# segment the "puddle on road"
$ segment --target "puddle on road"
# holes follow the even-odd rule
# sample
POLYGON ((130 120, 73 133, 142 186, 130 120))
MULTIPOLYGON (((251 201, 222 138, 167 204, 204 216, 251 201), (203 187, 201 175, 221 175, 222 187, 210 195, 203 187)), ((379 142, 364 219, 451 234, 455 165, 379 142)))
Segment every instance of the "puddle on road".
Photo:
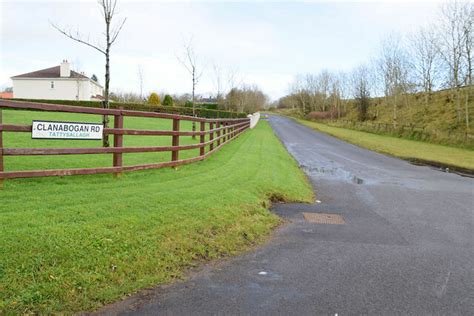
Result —
POLYGON ((299 165, 302 169, 311 175, 319 176, 330 179, 341 180, 348 182, 351 182, 357 184, 364 184, 364 179, 360 178, 345 170, 335 167, 331 168, 319 167, 311 167, 304 165, 299 165))

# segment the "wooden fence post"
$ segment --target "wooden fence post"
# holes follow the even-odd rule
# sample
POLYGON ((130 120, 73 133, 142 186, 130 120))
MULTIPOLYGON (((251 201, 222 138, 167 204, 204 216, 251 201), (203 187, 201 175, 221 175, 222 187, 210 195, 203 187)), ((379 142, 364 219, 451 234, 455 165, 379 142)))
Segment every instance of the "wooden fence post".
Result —
MULTIPOLYGON (((219 129, 216 133, 217 137, 217 146, 219 146, 221 142, 220 135, 221 137, 221 132, 219 129)), ((219 122, 216 122, 216 128, 220 128, 221 126, 221 122, 217 121, 219 122)))
POLYGON ((225 143, 227 139, 227 130, 226 126, 227 124, 228 123, 224 122, 222 124, 223 127, 222 134, 223 135, 222 142, 225 143))
MULTIPOLYGON (((173 131, 175 132, 179 132, 180 128, 180 120, 178 119, 173 119, 173 131)), ((179 146, 179 135, 173 135, 172 138, 172 146, 179 146)), ((172 153, 172 161, 177 161, 179 158, 179 150, 173 150, 172 153)))
MULTIPOLYGON (((119 115, 114 115, 114 129, 123 129, 123 116, 121 111, 119 115)), ((123 160, 122 153, 114 153, 113 156, 113 166, 116 167, 122 167, 123 160)), ((115 148, 119 148, 123 147, 123 135, 121 134, 114 134, 114 146, 115 148)), ((115 176, 120 176, 122 172, 117 172, 116 171, 115 176)))
MULTIPOLYGON (((213 143, 214 136, 214 132, 213 134, 212 130, 209 135, 209 140, 211 141, 210 146, 210 150, 211 152, 214 148, 214 141, 213 143)), ((210 126, 210 130, 211 130, 214 128, 214 122, 210 122, 209 125, 210 126)))
MULTIPOLYGON (((3 154, 3 132, 1 128, 0 131, 0 172, 2 172, 4 171, 3 154)), ((3 182, 4 180, 0 178, 0 189, 4 188, 3 187, 3 182)), ((2 123, 2 109, 0 109, 0 126, 2 123)))
MULTIPOLYGON (((203 133, 205 130, 205 122, 200 122, 200 132, 201 130, 200 141, 201 145, 203 145, 205 142, 205 134, 203 133)), ((205 146, 204 146, 200 147, 200 154, 202 157, 205 153, 205 146)))

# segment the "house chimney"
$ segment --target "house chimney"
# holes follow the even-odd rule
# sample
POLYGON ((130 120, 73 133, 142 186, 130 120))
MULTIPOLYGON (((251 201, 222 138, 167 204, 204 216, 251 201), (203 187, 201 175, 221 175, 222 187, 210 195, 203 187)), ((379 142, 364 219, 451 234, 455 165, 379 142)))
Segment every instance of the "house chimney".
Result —
POLYGON ((60 77, 70 77, 71 73, 70 69, 70 65, 67 60, 63 60, 63 61, 60 65, 60 77))

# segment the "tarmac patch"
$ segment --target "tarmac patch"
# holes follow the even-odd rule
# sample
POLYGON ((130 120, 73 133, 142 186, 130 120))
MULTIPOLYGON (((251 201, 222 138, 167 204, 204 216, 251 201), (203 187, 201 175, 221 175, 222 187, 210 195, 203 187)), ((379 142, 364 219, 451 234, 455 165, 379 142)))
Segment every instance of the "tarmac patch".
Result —
POLYGON ((346 223, 343 217, 339 215, 335 214, 317 213, 310 213, 304 212, 303 215, 306 221, 313 223, 320 224, 336 224, 340 225, 346 223))

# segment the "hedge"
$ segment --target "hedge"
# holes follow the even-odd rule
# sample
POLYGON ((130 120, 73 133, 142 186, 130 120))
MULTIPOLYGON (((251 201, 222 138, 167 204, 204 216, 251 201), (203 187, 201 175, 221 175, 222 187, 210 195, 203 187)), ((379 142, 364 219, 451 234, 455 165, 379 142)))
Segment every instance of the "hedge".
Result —
POLYGON ((217 110, 218 104, 216 103, 198 103, 200 104, 196 104, 197 109, 198 108, 201 108, 213 110, 217 110))
MULTIPOLYGON (((168 113, 192 116, 193 114, 193 109, 189 107, 182 107, 154 106, 138 103, 133 103, 111 102, 109 107, 112 109, 117 109, 121 107, 128 110, 146 111, 164 113, 168 113)), ((87 101, 65 100, 55 100, 33 99, 20 99, 16 98, 10 100, 17 101, 21 101, 42 103, 66 105, 89 107, 101 107, 101 103, 98 101, 87 101)), ((247 117, 247 113, 241 113, 202 108, 196 108, 195 112, 198 117, 213 118, 243 118, 247 117)))

